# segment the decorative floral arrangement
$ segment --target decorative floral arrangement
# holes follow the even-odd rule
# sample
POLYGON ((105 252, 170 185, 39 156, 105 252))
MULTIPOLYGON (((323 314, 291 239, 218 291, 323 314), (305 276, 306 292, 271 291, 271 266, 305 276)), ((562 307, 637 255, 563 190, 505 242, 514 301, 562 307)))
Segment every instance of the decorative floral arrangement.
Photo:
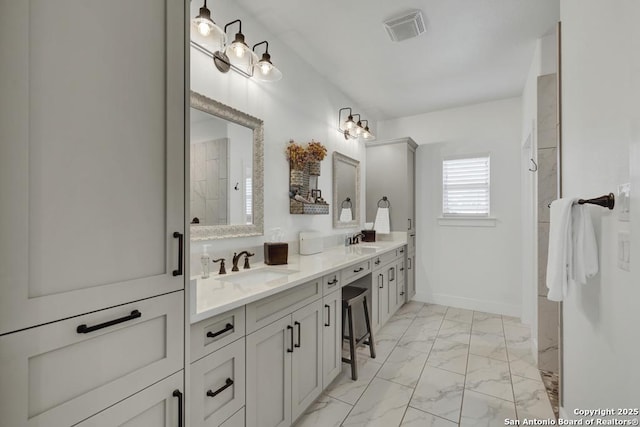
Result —
POLYGON ((307 151, 308 155, 308 161, 321 161, 325 158, 327 154, 327 150, 325 146, 321 143, 312 139, 312 141, 308 143, 307 151))
POLYGON ((294 170, 300 170, 304 169, 304 167, 308 160, 308 154, 307 149, 291 140, 290 141, 286 148, 286 153, 288 161, 289 160, 291 168, 294 170))

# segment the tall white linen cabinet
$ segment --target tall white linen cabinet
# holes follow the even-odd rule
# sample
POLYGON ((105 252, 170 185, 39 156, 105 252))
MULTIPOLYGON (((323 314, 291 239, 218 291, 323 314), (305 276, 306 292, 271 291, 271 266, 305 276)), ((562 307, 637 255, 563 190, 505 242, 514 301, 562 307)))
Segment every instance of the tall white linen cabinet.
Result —
POLYGON ((180 426, 183 411, 184 369, 185 208, 184 197, 185 85, 185 2, 181 0, 19 0, 1 0, 0 5, 0 337, 0 424, 4 426, 180 426))

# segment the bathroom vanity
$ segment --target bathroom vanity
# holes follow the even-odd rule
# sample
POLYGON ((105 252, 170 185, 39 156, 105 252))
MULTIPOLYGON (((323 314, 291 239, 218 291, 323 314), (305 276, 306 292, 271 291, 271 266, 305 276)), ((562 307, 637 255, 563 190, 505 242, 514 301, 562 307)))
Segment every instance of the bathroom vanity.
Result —
POLYGON ((191 280, 191 387, 188 402, 192 426, 258 426, 290 426, 339 374, 342 368, 342 315, 341 288, 349 284, 370 289, 370 303, 374 335, 406 300, 408 279, 407 258, 408 252, 407 241, 403 239, 335 248, 310 256, 291 255, 288 265, 278 267, 257 264, 251 269, 228 275, 214 275, 207 279, 196 278, 191 280))

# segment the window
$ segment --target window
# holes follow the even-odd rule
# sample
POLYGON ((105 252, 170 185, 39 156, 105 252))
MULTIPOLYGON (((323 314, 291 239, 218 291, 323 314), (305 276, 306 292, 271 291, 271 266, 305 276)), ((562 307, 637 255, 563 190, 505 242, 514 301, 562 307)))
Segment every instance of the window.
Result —
POLYGON ((483 157, 447 159, 443 161, 443 217, 488 217, 490 206, 490 159, 488 155, 483 157))

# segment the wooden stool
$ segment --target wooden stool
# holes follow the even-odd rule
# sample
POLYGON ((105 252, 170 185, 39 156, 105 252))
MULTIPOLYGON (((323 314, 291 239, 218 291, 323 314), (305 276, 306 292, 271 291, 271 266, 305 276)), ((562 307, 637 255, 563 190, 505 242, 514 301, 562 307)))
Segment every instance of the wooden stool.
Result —
POLYGON ((357 368, 357 362, 356 347, 363 342, 369 346, 371 358, 375 358, 375 350, 373 334, 371 329, 371 325, 367 303, 367 299, 368 289, 351 286, 346 286, 342 288, 343 325, 347 322, 349 335, 343 335, 343 339, 349 339, 350 355, 350 359, 342 357, 342 361, 351 365, 352 380, 356 381, 358 377, 357 368), (366 325, 366 333, 361 337, 356 339, 352 306, 361 302, 363 303, 364 313, 364 317, 366 325))

